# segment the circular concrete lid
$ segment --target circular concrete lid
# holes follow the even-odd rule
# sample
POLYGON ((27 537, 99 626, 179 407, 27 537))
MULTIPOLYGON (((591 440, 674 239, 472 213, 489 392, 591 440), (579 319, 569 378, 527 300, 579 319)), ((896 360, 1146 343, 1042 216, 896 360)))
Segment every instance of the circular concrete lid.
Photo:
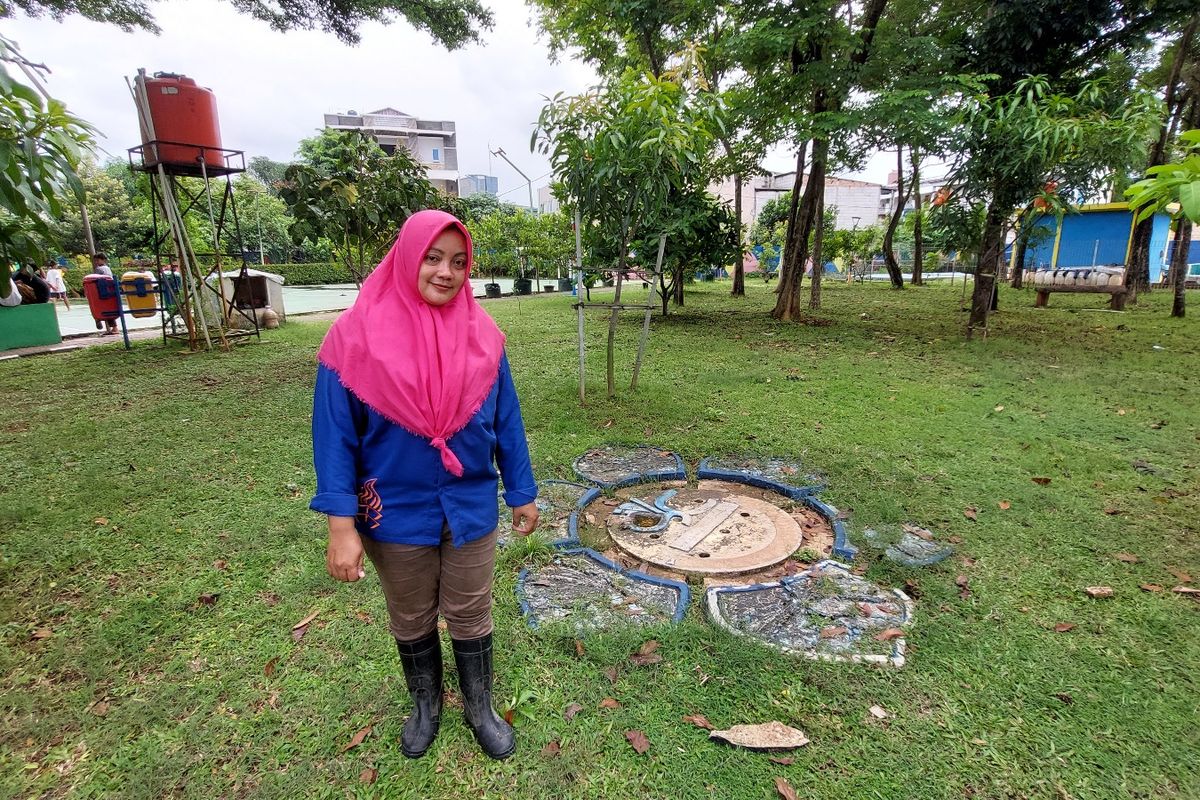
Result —
POLYGON ((666 490, 660 485, 649 485, 627 492, 628 501, 608 510, 605 522, 608 533, 619 548, 644 561, 673 570, 702 574, 735 574, 767 568, 782 561, 802 546, 804 536, 801 526, 789 513, 766 500, 743 493, 748 487, 706 480, 701 487, 666 490))

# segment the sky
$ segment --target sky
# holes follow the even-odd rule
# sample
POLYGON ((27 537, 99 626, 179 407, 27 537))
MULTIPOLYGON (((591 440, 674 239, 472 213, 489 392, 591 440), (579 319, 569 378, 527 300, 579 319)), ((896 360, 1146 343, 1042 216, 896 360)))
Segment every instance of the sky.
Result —
MULTIPOLYGON (((538 114, 550 95, 579 93, 598 81, 594 69, 566 55, 554 62, 522 0, 484 0, 495 15, 495 29, 483 33, 483 43, 450 52, 399 19, 388 26, 372 23, 361 28, 362 40, 356 47, 343 44, 331 34, 315 31, 280 32, 218 0, 171 0, 150 4, 161 33, 124 32, 115 27, 69 16, 63 22, 19 17, 0 21, 0 34, 17 41, 28 60, 46 64, 52 72, 43 79, 50 93, 100 130, 101 158, 126 158, 126 149, 140 145, 135 108, 126 84, 138 71, 183 73, 215 92, 223 146, 280 161, 291 161, 299 141, 320 131, 325 113, 353 110, 363 113, 389 106, 420 118, 456 121, 460 173, 496 175, 503 200, 524 204, 528 199, 525 181, 503 160, 489 153, 500 147, 533 181, 534 192, 549 181, 549 163, 542 155, 530 152, 530 140, 538 114)), ((884 153, 853 177, 880 182, 886 180, 890 160, 884 153)), ((795 158, 784 148, 776 148, 763 163, 773 171, 791 170, 795 158)))

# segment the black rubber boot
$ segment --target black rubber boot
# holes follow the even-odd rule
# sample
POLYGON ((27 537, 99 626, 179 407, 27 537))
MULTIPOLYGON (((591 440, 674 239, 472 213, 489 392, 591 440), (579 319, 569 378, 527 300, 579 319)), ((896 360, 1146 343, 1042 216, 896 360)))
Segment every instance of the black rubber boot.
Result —
POLYGON ((414 705, 413 711, 404 725, 401 740, 403 754, 410 758, 417 758, 423 755, 435 739, 439 729, 442 704, 442 684, 443 680, 442 657, 439 637, 436 629, 428 635, 418 640, 407 642, 396 640, 408 689, 414 705))
POLYGON ((505 759, 515 751, 515 738, 513 728, 497 715, 492 705, 492 634, 477 639, 452 641, 455 660, 458 670, 466 720, 483 752, 494 759, 505 759))

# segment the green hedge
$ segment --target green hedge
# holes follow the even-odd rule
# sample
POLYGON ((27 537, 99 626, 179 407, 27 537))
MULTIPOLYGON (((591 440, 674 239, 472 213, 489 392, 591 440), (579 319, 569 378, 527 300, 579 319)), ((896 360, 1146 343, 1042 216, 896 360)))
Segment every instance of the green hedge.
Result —
POLYGON ((295 263, 291 264, 268 264, 260 269, 282 275, 285 279, 285 285, 318 285, 344 283, 353 283, 354 279, 344 265, 337 263, 295 263))

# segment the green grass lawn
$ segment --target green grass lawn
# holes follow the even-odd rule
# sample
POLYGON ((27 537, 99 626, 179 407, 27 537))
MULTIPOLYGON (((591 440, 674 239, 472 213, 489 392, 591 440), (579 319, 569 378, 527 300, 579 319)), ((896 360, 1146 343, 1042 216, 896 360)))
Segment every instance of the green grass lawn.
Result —
POLYGON ((184 355, 153 342, 0 363, 0 627, 0 796, 68 797, 774 798, 776 775, 810 798, 1200 798, 1200 603, 1170 590, 1200 572, 1200 294, 1186 321, 1168 318, 1169 296, 1159 291, 1125 314, 1105 313, 1103 297, 1054 295, 1050 309, 1034 311, 1032 292, 1006 291, 988 341, 963 342, 958 287, 826 286, 822 325, 781 325, 766 315, 774 297, 759 283, 736 302, 721 283, 697 285, 669 319, 656 319, 638 392, 627 390, 640 316, 626 316, 619 332, 618 399, 603 399, 603 320, 589 322, 589 404, 578 405, 574 317, 567 297, 488 305, 506 333, 539 478, 570 478, 572 458, 597 443, 647 441, 679 451, 692 468, 706 454, 745 452, 796 456, 828 475, 827 501, 851 512, 851 537, 872 524, 914 521, 960 543, 958 556, 936 568, 908 572, 863 551, 870 579, 897 588, 912 580, 919 596, 907 667, 894 670, 792 659, 717 631, 694 600, 683 625, 586 638, 581 656, 570 638, 529 632, 518 613, 512 587, 524 554, 501 555, 496 592, 499 702, 522 692, 518 756, 499 764, 480 755, 457 710, 447 709, 440 739, 422 761, 405 760, 397 742, 408 704, 375 579, 339 586, 324 574, 323 520, 305 508, 314 488, 308 418, 316 349, 328 324, 290 324, 230 353, 184 355), (804 730, 812 742, 781 765, 766 755, 711 744, 686 714, 703 714, 718 727, 776 719, 804 730), (660 640, 663 663, 635 668, 627 658, 649 636, 660 640), (652 747, 639 756, 624 739, 626 730, 644 731, 652 747), (291 626, 314 611, 320 614, 297 642, 291 626), (1110 585, 1115 597, 1093 601, 1082 589, 1110 585), (370 725, 363 744, 343 752, 356 731, 370 725), (574 702, 584 709, 568 722, 562 712, 574 702), (869 720, 876 703, 895 716, 869 720))

